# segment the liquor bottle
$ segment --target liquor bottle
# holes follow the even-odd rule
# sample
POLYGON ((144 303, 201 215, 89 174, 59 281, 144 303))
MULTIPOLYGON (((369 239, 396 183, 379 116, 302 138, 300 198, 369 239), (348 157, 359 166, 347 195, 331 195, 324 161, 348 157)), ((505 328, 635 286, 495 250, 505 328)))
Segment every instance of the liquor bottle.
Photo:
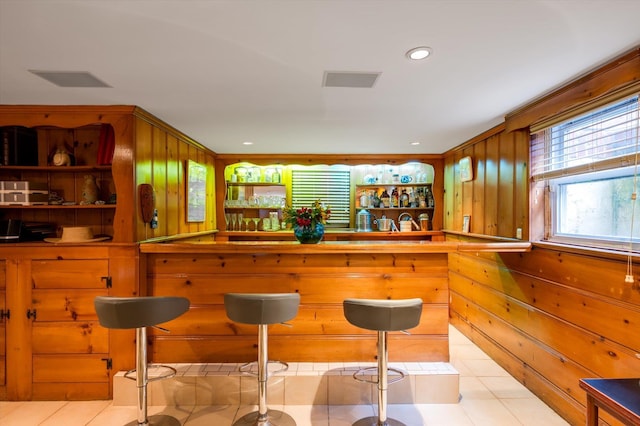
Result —
POLYGON ((398 207, 399 205, 399 196, 397 188, 394 187, 392 190, 391 199, 391 206, 394 207, 398 207))
POLYGON ((399 206, 402 207, 409 207, 410 203, 408 194, 406 193, 406 189, 403 189, 401 194, 400 197, 399 206))
POLYGON ((390 197, 386 189, 384 189, 380 197, 380 200, 382 204, 382 206, 387 208, 390 207, 390 197))

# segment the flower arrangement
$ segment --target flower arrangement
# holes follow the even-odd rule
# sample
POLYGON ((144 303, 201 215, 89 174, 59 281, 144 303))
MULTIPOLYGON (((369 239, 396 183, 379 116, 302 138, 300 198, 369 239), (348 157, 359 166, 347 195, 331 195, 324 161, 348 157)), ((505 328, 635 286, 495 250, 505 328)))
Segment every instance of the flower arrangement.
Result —
POLYGON ((286 208, 283 212, 284 221, 294 227, 315 228, 318 223, 324 225, 331 214, 331 210, 323 205, 320 200, 316 200, 312 207, 302 207, 297 209, 292 207, 286 208))

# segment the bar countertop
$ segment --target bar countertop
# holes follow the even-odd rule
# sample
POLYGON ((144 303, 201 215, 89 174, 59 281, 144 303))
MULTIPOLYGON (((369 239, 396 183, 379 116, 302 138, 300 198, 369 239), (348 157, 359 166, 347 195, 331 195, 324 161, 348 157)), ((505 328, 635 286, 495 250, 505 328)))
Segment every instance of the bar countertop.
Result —
POLYGON ((224 253, 230 252, 252 254, 266 253, 299 254, 352 253, 439 253, 462 252, 527 252, 531 250, 531 242, 489 242, 485 243, 467 242, 411 241, 325 241, 315 244, 301 244, 296 241, 248 241, 212 242, 203 242, 142 243, 139 248, 142 253, 224 253))

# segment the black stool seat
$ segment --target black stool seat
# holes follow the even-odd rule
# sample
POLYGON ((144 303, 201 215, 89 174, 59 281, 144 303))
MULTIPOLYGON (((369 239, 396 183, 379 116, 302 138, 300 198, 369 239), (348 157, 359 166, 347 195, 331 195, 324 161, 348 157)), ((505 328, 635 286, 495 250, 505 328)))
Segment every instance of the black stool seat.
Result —
POLYGON ((174 319, 186 312, 189 308, 190 303, 188 298, 167 296, 133 297, 115 297, 97 296, 94 301, 95 308, 101 325, 106 328, 121 329, 133 329, 133 328, 154 326, 174 319))
POLYGON ((377 349, 377 367, 359 370, 353 375, 356 380, 377 384, 378 396, 378 416, 365 417, 355 422, 352 426, 403 426, 402 422, 387 417, 387 397, 388 385, 404 378, 404 372, 388 367, 387 334, 391 331, 402 331, 418 326, 422 310, 422 300, 418 298, 394 300, 378 299, 358 299, 352 298, 343 300, 343 308, 345 317, 349 323, 364 329, 376 331, 378 336, 377 349), (359 376, 370 370, 377 370, 377 381, 360 379, 359 376), (396 371, 401 376, 392 381, 388 379, 388 370, 396 371))

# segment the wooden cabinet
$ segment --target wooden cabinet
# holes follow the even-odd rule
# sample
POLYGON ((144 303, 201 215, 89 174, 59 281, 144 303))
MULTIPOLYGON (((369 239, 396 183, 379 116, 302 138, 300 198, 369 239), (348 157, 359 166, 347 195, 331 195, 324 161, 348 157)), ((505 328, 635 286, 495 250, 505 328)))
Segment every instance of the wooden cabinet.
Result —
POLYGON ((93 304, 96 295, 114 295, 114 285, 120 286, 119 295, 134 295, 134 275, 137 269, 136 247, 110 247, 107 243, 90 247, 77 245, 63 248, 52 245, 48 247, 26 244, 19 247, 0 248, 6 289, 0 289, 4 308, 11 315, 0 321, 0 330, 4 336, 0 359, 2 360, 0 394, 10 400, 87 399, 106 399, 111 397, 111 376, 118 369, 133 368, 134 335, 111 335, 110 331, 99 324, 93 304), (124 275, 121 268, 130 269, 129 276, 124 275))
POLYGON ((276 212, 280 221, 282 217, 282 210, 285 206, 286 194, 286 186, 280 183, 262 182, 247 183, 241 182, 227 182, 224 207, 227 232, 245 231, 276 231, 280 229, 279 223, 275 229, 270 219, 270 213, 276 212))
POLYGON ((364 209, 369 210, 375 218, 385 217, 393 220, 397 225, 399 217, 405 218, 409 216, 418 223, 420 215, 427 213, 429 220, 429 231, 432 227, 431 222, 434 216, 435 204, 431 183, 417 183, 415 184, 384 184, 356 185, 356 199, 354 203, 357 211, 364 209), (394 199, 394 191, 397 195, 395 202, 394 199))

